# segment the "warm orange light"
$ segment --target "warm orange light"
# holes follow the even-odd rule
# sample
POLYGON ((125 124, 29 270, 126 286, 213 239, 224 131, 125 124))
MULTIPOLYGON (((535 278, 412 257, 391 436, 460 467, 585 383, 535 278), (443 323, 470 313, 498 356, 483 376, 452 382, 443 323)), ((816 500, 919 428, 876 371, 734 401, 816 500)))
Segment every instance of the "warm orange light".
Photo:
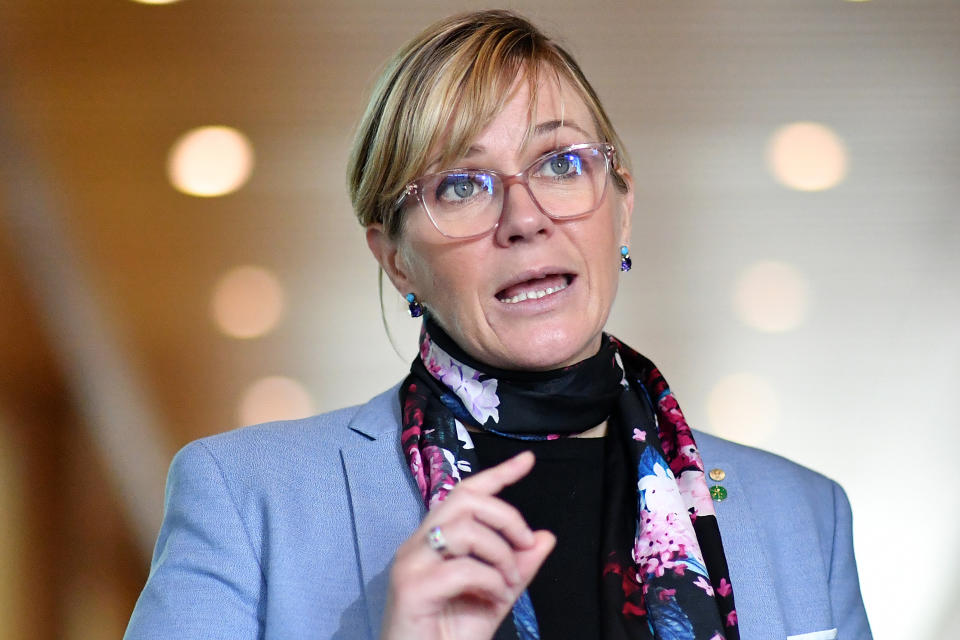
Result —
POLYGON ((782 127, 775 131, 768 144, 767 157, 768 168, 776 179, 789 188, 804 191, 820 191, 834 187, 842 181, 847 174, 848 162, 846 148, 839 136, 829 128, 821 124, 813 122, 796 122, 782 127))
POLYGON ((247 425, 279 420, 295 419, 310 416, 314 411, 313 402, 309 394, 298 381, 283 376, 270 376, 256 381, 244 392, 238 408, 239 424, 247 425))
POLYGON ((188 131, 175 142, 168 157, 168 173, 170 181, 176 189, 186 194, 201 197, 222 196, 236 191, 246 183, 252 173, 254 162, 253 147, 245 135, 235 129, 223 126, 207 126, 188 131))
POLYGON ((215 287, 211 303, 211 312, 214 322, 223 333, 231 337, 245 339, 259 337, 274 329, 281 317, 284 309, 284 296, 283 289, 276 277, 269 270, 256 266, 242 266, 233 269, 219 279, 215 287))

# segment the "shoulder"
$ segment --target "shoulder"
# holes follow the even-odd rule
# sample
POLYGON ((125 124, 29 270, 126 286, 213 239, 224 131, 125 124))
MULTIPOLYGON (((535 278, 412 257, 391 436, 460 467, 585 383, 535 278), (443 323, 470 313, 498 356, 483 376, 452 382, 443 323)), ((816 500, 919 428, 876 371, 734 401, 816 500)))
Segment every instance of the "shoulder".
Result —
POLYGON ((344 542, 352 533, 351 497, 344 468, 345 455, 357 456, 378 439, 385 449, 395 442, 399 458, 399 438, 386 438, 387 432, 398 433, 399 405, 395 389, 379 395, 364 404, 298 420, 275 422, 242 428, 190 442, 174 456, 167 479, 164 520, 157 541, 150 575, 128 633, 129 638, 158 637, 152 629, 187 630, 181 633, 163 633, 164 637, 226 637, 221 631, 227 628, 236 637, 264 636, 285 637, 330 636, 340 624, 346 629, 366 628, 362 610, 351 605, 362 600, 354 553, 344 553, 344 542), (271 617, 264 620, 267 585, 274 605, 271 617), (317 566, 331 579, 317 581, 317 566), (297 602, 310 603, 298 609, 297 602))
POLYGON ((741 476, 741 481, 754 485, 761 485, 767 487, 781 485, 786 488, 802 487, 819 491, 833 492, 839 485, 826 476, 775 453, 723 439, 704 432, 695 431, 696 443, 708 472, 714 467, 724 469, 724 465, 736 470, 741 476))
POLYGON ((339 474, 341 450, 375 439, 379 433, 394 431, 398 428, 399 410, 396 386, 374 397, 366 403, 300 419, 265 423, 240 428, 199 439, 184 446, 176 455, 171 465, 171 478, 200 473, 217 473, 227 485, 238 488, 249 487, 268 492, 272 489, 290 489, 302 482, 322 482, 324 478, 339 474))
POLYGON ((832 555, 839 524, 848 523, 851 517, 849 503, 841 486, 828 477, 777 454, 732 442, 704 433, 696 433, 695 437, 703 459, 709 485, 720 484, 728 490, 728 499, 715 505, 721 523, 726 516, 728 526, 733 524, 730 518, 749 518, 754 520, 765 534, 768 544, 775 546, 782 544, 795 545, 801 540, 819 547, 825 559, 832 555), (722 481, 713 480, 709 474, 715 468, 724 472, 722 481))
POLYGON ((227 456, 238 459, 267 456, 273 458, 285 456, 295 451, 301 453, 335 451, 342 446, 349 446, 361 439, 369 440, 383 431, 391 430, 398 415, 397 388, 394 387, 375 396, 367 402, 300 419, 270 422, 243 427, 203 438, 189 444, 186 448, 201 446, 217 456, 227 456))
POLYGON ((730 498, 717 506, 717 511, 734 511, 737 503, 744 505, 754 516, 761 515, 765 527, 778 530, 777 534, 789 538, 810 527, 814 528, 825 550, 829 550, 838 520, 845 521, 850 519, 850 507, 845 493, 838 483, 824 475, 777 454, 725 440, 705 433, 695 433, 696 441, 704 462, 708 484, 720 484, 726 488, 730 498), (708 474, 715 469, 723 470, 723 481, 712 480, 708 474))
POLYGON ((727 498, 714 504, 733 583, 738 587, 737 602, 743 636, 761 635, 760 630, 769 630, 769 621, 763 615, 772 602, 779 602, 788 629, 837 628, 841 637, 869 638, 870 634, 860 595, 853 551, 851 508, 845 493, 839 484, 826 476, 779 455, 698 432, 695 436, 707 473, 708 485, 723 485, 727 490, 727 498), (722 480, 712 479, 709 473, 717 468, 723 471, 722 480))

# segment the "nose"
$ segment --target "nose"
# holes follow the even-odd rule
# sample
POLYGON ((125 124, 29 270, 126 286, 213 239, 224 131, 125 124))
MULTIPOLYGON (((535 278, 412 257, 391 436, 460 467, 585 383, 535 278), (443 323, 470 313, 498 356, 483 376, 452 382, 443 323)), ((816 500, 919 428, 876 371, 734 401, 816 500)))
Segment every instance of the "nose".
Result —
POLYGON ((531 241, 541 237, 549 237, 553 231, 554 221, 541 211, 526 185, 518 180, 504 186, 504 197, 503 208, 495 235, 496 242, 502 246, 531 241))

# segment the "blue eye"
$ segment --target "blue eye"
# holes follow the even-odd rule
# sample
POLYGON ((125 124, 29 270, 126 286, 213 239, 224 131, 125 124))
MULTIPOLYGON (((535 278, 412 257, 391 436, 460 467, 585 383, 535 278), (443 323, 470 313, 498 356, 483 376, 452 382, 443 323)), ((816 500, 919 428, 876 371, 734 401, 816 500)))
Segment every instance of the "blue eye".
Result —
POLYGON ((452 174, 445 177, 439 182, 435 191, 435 196, 438 201, 453 202, 463 201, 478 196, 482 192, 493 193, 492 177, 482 174, 452 174))
POLYGON ((461 198, 466 198, 473 194, 474 188, 474 184, 470 181, 462 179, 453 183, 452 187, 455 194, 461 198))
POLYGON ((573 152, 567 152, 550 157, 541 168, 540 174, 552 177, 561 177, 582 174, 582 161, 579 155, 573 152))

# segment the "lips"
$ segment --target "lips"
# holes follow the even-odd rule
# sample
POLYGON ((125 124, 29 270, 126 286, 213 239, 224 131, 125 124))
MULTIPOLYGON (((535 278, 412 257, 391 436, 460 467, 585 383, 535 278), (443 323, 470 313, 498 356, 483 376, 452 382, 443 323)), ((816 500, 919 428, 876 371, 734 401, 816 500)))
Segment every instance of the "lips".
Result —
POLYGON ((543 272, 523 273, 495 294, 497 299, 504 303, 515 304, 528 300, 534 300, 546 297, 563 290, 572 282, 574 275, 570 273, 543 270, 543 272))

